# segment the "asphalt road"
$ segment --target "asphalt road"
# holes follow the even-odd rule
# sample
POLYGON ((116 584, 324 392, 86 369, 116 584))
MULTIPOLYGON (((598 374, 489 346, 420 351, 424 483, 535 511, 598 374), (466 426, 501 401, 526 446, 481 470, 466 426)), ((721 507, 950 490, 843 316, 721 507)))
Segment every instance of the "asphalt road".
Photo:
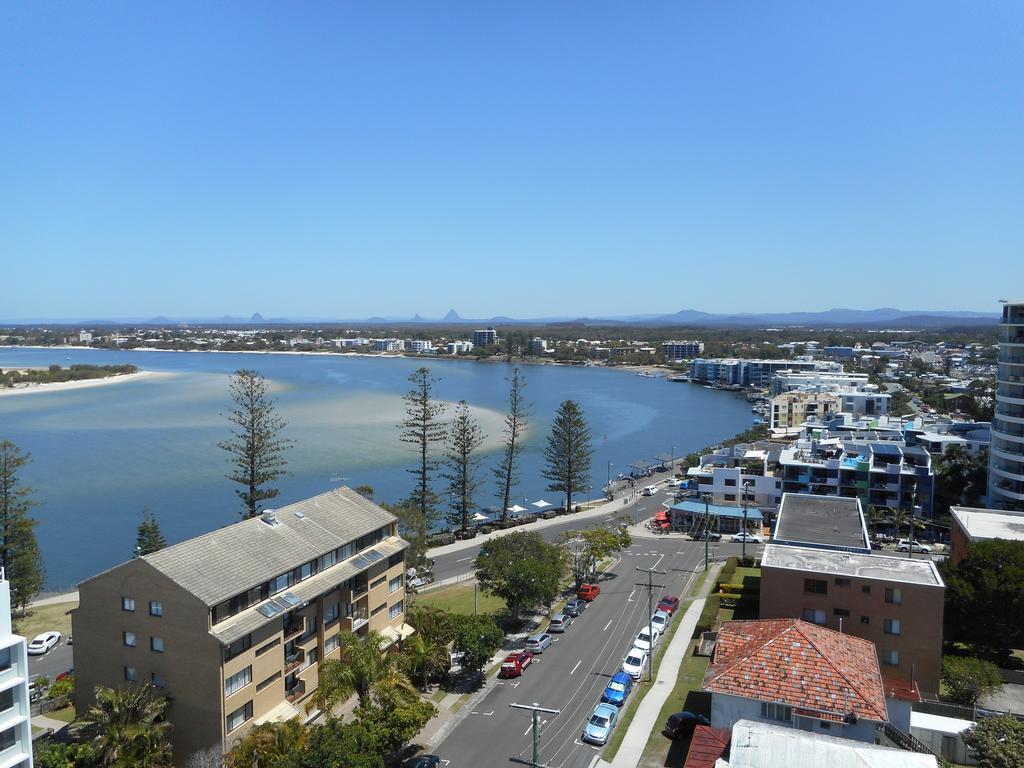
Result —
POLYGON ((29 675, 31 680, 39 676, 47 676, 52 683, 57 674, 70 670, 73 666, 72 646, 67 646, 66 635, 58 645, 42 656, 29 656, 29 675))
MULTIPOLYGON (((621 554, 621 559, 603 576, 600 595, 564 634, 554 636, 554 643, 518 679, 500 680, 494 675, 485 682, 487 693, 435 751, 451 768, 528 762, 532 759, 531 713, 509 708, 510 703, 523 703, 561 710, 559 715, 544 715, 541 737, 541 758, 544 764, 558 768, 587 768, 603 748, 580 742, 581 731, 610 677, 618 671, 636 633, 648 620, 647 575, 636 571, 636 566, 667 571, 665 576, 655 576, 654 603, 664 594, 678 595, 704 555, 704 543, 664 538, 642 538, 621 554)), ((717 545, 718 556, 726 556, 741 548, 737 544, 717 545)), ((642 696, 650 684, 641 681, 630 697, 642 696)))

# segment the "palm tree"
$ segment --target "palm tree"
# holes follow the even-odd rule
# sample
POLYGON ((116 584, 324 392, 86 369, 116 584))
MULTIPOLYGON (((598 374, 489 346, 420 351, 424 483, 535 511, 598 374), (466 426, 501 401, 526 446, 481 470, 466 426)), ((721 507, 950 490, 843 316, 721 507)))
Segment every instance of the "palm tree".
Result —
POLYGON ((173 765, 171 747, 167 738, 172 725, 163 718, 169 702, 166 698, 156 695, 152 686, 135 686, 117 690, 96 686, 95 701, 81 721, 71 725, 71 734, 89 742, 102 768, 168 768, 173 765))
POLYGON ((227 755, 226 768, 251 768, 255 761, 260 765, 272 765, 292 753, 304 748, 308 739, 308 731, 297 718, 283 722, 261 723, 252 727, 245 737, 236 741, 233 750, 227 755))
POLYGON ((886 511, 871 504, 868 509, 867 519, 869 530, 873 532, 881 525, 885 522, 886 516, 886 511))
POLYGON ((437 642, 428 640, 421 634, 417 634, 408 641, 403 649, 402 656, 403 665, 411 680, 420 686, 421 690, 425 690, 431 678, 446 669, 448 658, 446 649, 437 642))
POLYGON ((364 638, 347 631, 340 635, 341 653, 338 659, 325 661, 320 664, 318 687, 306 705, 307 714, 315 710, 330 711, 354 694, 358 696, 360 708, 369 705, 372 694, 404 690, 416 691, 406 676, 400 669, 398 654, 383 654, 381 649, 384 638, 379 632, 371 631, 364 638))

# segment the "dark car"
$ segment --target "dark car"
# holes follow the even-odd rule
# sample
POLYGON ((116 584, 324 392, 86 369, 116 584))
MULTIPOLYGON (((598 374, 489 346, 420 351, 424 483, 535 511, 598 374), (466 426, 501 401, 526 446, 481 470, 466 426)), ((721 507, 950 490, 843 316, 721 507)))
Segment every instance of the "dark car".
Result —
POLYGON ((882 550, 883 546, 881 542, 873 539, 870 543, 870 548, 873 550, 882 550))
POLYGON ((710 725, 709 720, 703 716, 698 714, 686 711, 682 711, 670 715, 667 721, 664 731, 669 737, 675 739, 682 736, 690 736, 697 725, 710 725))
POLYGON ((658 602, 656 610, 665 612, 672 616, 678 608, 679 602, 679 598, 675 596, 663 596, 659 602, 658 602))
POLYGON ((573 617, 577 617, 587 608, 587 602, 579 599, 573 599, 568 601, 563 611, 563 613, 573 617))
POLYGON ((440 756, 428 754, 415 757, 406 762, 404 768, 437 768, 440 764, 440 756))
POLYGON ((703 540, 714 541, 720 541, 722 537, 721 533, 710 531, 703 531, 693 536, 694 540, 703 541, 703 540))

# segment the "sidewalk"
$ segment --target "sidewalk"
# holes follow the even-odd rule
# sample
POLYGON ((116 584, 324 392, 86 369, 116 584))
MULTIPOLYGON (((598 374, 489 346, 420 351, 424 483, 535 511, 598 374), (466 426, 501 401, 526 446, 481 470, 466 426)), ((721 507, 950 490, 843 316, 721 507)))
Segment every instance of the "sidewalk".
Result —
POLYGON ((49 730, 54 734, 69 726, 67 722, 44 715, 36 715, 31 717, 31 726, 49 730))
POLYGON ((696 597, 680 620, 681 624, 676 630, 672 640, 660 662, 656 679, 638 705, 628 729, 612 762, 600 760, 595 764, 601 768, 635 768, 642 757, 653 728, 658 726, 657 720, 661 709, 671 693, 686 655, 695 628, 705 604, 705 599, 713 587, 722 564, 716 564, 711 567, 696 597))

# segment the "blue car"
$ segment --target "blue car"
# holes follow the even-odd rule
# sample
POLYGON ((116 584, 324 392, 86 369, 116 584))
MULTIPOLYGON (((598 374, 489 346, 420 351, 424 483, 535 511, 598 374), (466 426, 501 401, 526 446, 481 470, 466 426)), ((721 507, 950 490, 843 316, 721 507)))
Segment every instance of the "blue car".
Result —
POLYGON ((632 689, 634 681, 628 674, 620 671, 614 675, 608 685, 604 690, 601 697, 601 701, 607 703, 617 706, 622 706, 632 689))

